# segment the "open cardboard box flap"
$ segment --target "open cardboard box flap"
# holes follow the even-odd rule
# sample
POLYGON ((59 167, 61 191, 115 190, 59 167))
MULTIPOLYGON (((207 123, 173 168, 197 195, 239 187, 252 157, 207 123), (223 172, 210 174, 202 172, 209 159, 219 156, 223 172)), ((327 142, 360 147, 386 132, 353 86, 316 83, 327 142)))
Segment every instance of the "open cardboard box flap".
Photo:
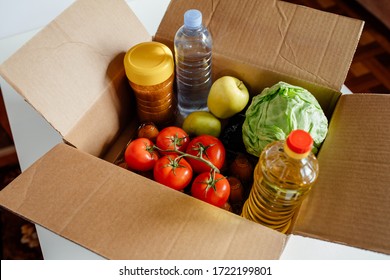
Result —
POLYGON ((294 233, 340 243, 390 254, 390 159, 390 95, 354 94, 341 96, 333 115, 329 128, 329 132, 322 146, 318 157, 320 168, 319 178, 311 193, 302 206, 295 224, 294 233))
POLYGON ((171 189, 88 154, 79 151, 65 144, 59 144, 29 168, 0 193, 0 200, 2 205, 22 216, 109 259, 277 259, 283 250, 286 236, 246 220, 225 210, 217 208, 180 192, 171 189))
MULTIPOLYGON (((1 75, 19 92, 77 149, 61 143, 0 192, 0 204, 22 216, 105 257, 114 259, 129 258, 144 259, 193 258, 278 258, 286 241, 286 236, 199 201, 99 159, 113 142, 132 116, 132 103, 122 64, 123 54, 134 44, 152 39, 128 6, 122 0, 106 1, 79 0, 74 4, 0 67, 1 75)), ((339 89, 347 72, 362 29, 362 22, 278 1, 172 1, 155 37, 171 46, 174 34, 183 21, 180 16, 186 9, 194 7, 201 9, 214 38, 214 68, 222 72, 224 62, 243 70, 250 89, 257 89, 283 78, 305 80, 314 90, 316 84, 320 85, 316 96, 330 115, 339 95, 333 89, 339 89)), ((384 115, 388 115, 389 96, 341 96, 331 121, 329 134, 319 155, 321 169, 319 182, 298 217, 294 233, 311 236, 383 252, 389 252, 389 215, 386 208, 390 201, 385 185, 389 178, 389 128, 384 115), (338 207, 345 212, 343 216, 339 216, 338 207), (351 188, 357 191, 349 197, 351 188), (365 146, 370 141, 376 145, 365 146), (378 241, 371 242, 373 235, 378 241), (367 202, 366 197, 374 197, 367 202), (365 133, 359 134, 362 127, 365 133)))
POLYGON ((1 66, 0 71, 5 80, 19 92, 62 136, 66 141, 77 147, 99 157, 115 138, 131 115, 135 114, 125 78, 123 60, 125 53, 131 46, 144 41, 150 41, 152 37, 125 2, 120 0, 110 1, 77 1, 49 24, 12 56, 1 66))
POLYGON ((212 35, 213 41, 213 55, 222 56, 245 63, 259 66, 263 69, 267 69, 321 85, 332 89, 339 90, 344 82, 358 42, 363 25, 362 21, 349 18, 281 1, 271 0, 247 0, 243 1, 225 0, 214 1, 204 0, 184 1, 172 1, 158 29, 155 39, 163 42, 172 47, 172 41, 177 29, 184 23, 182 15, 187 9, 196 8, 202 11, 204 22, 212 35))

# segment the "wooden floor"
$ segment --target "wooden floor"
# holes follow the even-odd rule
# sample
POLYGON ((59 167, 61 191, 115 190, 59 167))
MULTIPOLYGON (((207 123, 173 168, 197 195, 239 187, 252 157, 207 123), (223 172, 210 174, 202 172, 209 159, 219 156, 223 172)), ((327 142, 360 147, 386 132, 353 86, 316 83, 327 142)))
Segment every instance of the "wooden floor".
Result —
MULTIPOLYGON (((350 90, 355 93, 390 93, 390 30, 386 28, 383 24, 354 1, 350 0, 344 0, 340 1, 332 0, 288 0, 287 2, 295 3, 334 13, 364 20, 366 22, 362 36, 345 83, 350 90)), ((1 209, 1 259, 42 259, 42 255, 38 240, 36 239, 35 230, 33 225, 1 209)), ((20 173, 19 166, 13 163, 8 166, 0 166, 0 189, 10 182, 20 173)), ((12 139, 10 139, 0 126, 0 145, 10 145, 12 139)))

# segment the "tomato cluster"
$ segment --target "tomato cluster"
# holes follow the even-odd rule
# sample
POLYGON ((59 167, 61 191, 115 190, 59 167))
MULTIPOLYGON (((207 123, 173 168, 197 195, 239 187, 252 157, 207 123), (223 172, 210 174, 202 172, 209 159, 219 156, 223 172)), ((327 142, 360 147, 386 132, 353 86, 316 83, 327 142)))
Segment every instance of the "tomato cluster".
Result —
POLYGON ((230 185, 228 179, 219 172, 225 163, 226 153, 224 146, 218 138, 210 135, 203 135, 197 136, 192 139, 189 136, 182 128, 174 126, 170 126, 161 130, 153 140, 144 137, 136 138, 130 142, 125 151, 124 156, 128 169, 138 172, 152 171, 154 180, 173 189, 181 191, 191 184, 191 194, 195 197, 218 207, 223 207, 228 200, 230 193, 230 185))

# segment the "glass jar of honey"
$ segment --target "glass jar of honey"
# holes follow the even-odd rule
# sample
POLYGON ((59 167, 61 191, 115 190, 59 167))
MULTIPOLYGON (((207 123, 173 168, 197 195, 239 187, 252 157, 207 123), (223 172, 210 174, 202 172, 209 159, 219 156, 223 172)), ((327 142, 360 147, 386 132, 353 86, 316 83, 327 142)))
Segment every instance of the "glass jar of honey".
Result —
POLYGON ((133 90, 136 98, 137 108, 137 114, 141 122, 152 122, 158 125, 165 125, 173 122, 175 118, 176 103, 173 90, 174 74, 174 66, 173 55, 170 49, 164 44, 157 42, 143 42, 132 47, 126 54, 124 60, 124 64, 126 75, 133 90))

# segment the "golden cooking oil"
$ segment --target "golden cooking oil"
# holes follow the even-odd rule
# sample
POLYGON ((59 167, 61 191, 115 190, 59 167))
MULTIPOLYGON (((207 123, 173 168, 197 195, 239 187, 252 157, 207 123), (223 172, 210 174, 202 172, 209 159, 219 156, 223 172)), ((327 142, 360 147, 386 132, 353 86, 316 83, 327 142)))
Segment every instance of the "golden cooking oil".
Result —
POLYGON ((313 141, 309 133, 302 130, 293 130, 286 140, 277 141, 266 146, 261 154, 257 165, 254 171, 254 182, 250 194, 243 207, 241 216, 284 233, 289 229, 293 217, 298 207, 310 191, 318 176, 318 162, 315 156, 311 151, 313 141))

